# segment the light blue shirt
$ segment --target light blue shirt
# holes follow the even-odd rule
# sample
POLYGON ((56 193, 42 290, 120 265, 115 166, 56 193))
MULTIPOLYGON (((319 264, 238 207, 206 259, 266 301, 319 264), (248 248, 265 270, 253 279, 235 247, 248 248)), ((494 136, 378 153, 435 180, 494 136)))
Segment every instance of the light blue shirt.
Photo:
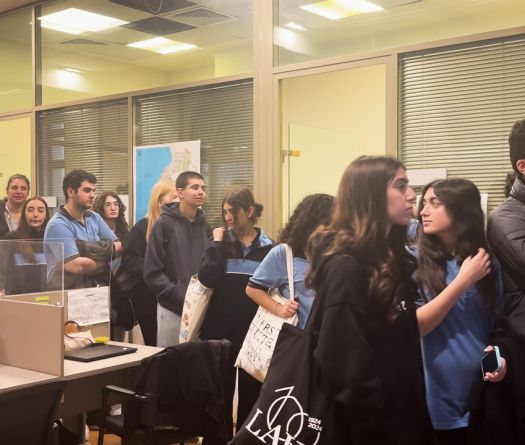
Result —
MULTIPOLYGON (((255 271, 249 281, 260 287, 269 288, 278 288, 282 296, 286 298, 290 298, 290 293, 288 279, 286 260, 286 252, 283 244, 273 247, 255 271)), ((315 294, 314 290, 305 287, 304 280, 309 265, 306 259, 297 257, 293 257, 293 276, 295 295, 299 298, 298 325, 300 328, 304 328, 311 310, 315 294)))
MULTIPOLYGON (((64 263, 72 260, 79 256, 79 252, 76 244, 76 240, 80 240, 92 242, 108 239, 115 241, 117 237, 98 213, 88 210, 84 213, 84 223, 72 218, 62 206, 50 220, 47 225, 44 235, 44 243, 63 243, 63 259, 64 263)), ((52 277, 57 265, 63 261, 56 248, 51 248, 57 244, 52 244, 45 247, 48 270, 47 271, 48 281, 52 277)))
MULTIPOLYGON (((434 429, 445 430, 467 427, 469 419, 469 404, 475 382, 482 379, 481 362, 484 349, 488 344, 496 315, 489 308, 485 299, 473 285, 462 295, 440 324, 432 331, 422 338, 422 346, 428 407, 434 429)), ((501 269, 497 260, 493 260, 492 268, 496 274, 497 283, 496 308, 502 308, 503 303, 501 269)), ((447 262, 446 283, 447 287, 459 273, 460 265, 453 259, 447 262)), ((427 293, 418 301, 419 307, 435 298, 427 293)))

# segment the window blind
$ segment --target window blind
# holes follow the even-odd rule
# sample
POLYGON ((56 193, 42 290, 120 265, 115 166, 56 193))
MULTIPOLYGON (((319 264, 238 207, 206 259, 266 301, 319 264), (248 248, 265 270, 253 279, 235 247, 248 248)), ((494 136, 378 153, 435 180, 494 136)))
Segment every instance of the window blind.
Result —
POLYGON ((62 181, 64 174, 73 169, 80 168, 93 173, 97 178, 97 192, 106 191, 114 191, 120 194, 128 194, 128 118, 127 99, 68 107, 40 112, 37 119, 38 145, 37 154, 39 193, 46 196, 57 196, 59 203, 63 203, 62 181))
POLYGON ((483 193, 488 193, 488 207, 489 211, 504 200, 504 186, 506 174, 512 171, 508 151, 508 134, 514 122, 525 117, 525 35, 402 54, 399 63, 399 139, 400 157, 408 168, 425 168, 446 167, 448 177, 460 177, 472 180, 483 193))
POLYGON ((223 196, 226 190, 233 186, 245 186, 253 188, 253 82, 245 81, 181 90, 138 98, 135 104, 135 145, 139 146, 195 140, 201 140, 201 173, 204 177, 208 186, 208 200, 204 208, 208 220, 213 227, 222 225, 221 209, 223 196))

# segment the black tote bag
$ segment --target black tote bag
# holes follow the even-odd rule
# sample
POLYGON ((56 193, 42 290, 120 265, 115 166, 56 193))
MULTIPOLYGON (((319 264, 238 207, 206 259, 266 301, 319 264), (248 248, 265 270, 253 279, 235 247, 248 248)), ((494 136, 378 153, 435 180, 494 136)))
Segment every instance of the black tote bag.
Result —
MULTIPOLYGON (((258 399, 246 420, 229 445, 269 444, 296 445, 302 444, 307 445, 335 444, 335 405, 320 389, 316 379, 313 352, 317 344, 317 334, 313 327, 317 323, 310 323, 305 330, 289 324, 284 323, 276 343, 275 351, 258 399)), ((312 313, 311 322, 318 317, 319 308, 314 308, 317 316, 312 313)))

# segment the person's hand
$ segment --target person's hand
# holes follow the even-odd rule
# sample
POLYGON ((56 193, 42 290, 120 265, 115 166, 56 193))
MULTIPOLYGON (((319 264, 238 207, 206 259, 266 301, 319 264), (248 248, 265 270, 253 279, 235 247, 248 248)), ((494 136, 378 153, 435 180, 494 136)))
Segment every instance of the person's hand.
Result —
POLYGON ((218 227, 213 230, 213 241, 221 242, 224 238, 225 228, 223 227, 218 227))
POLYGON ((463 282, 466 288, 468 288, 487 275, 491 270, 490 256, 484 248, 480 248, 477 254, 469 257, 464 260, 459 271, 457 278, 463 282))
POLYGON ((289 318, 293 316, 297 311, 299 307, 299 303, 293 298, 289 298, 286 303, 282 304, 277 304, 275 311, 276 315, 277 315, 282 318, 289 318))
MULTIPOLYGON (((505 378, 507 370, 506 362, 505 358, 501 357, 502 365, 501 369, 492 373, 488 372, 487 371, 483 377, 484 380, 492 383, 496 383, 501 381, 505 378)), ((485 352, 489 352, 494 349, 493 348, 492 346, 487 346, 489 347, 485 348, 485 352)))

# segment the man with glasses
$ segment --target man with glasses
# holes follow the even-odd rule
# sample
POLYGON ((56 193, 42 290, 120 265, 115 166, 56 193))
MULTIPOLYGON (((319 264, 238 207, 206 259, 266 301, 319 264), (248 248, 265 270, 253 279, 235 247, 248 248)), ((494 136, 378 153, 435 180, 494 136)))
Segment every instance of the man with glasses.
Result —
MULTIPOLYGON (((103 282, 97 282, 97 277, 102 273, 106 274, 106 282, 109 277, 108 267, 111 256, 121 252, 121 243, 99 214, 91 210, 95 196, 97 178, 93 174, 76 168, 64 176, 62 188, 66 202, 50 220, 46 228, 44 238, 45 243, 63 242, 64 280, 64 288, 92 287, 98 284, 108 284, 103 282)), ((59 267, 60 259, 51 244, 46 246, 46 252, 48 268, 48 282, 52 288, 60 288, 62 275, 59 267)))
POLYGON ((30 183, 28 178, 22 174, 13 174, 8 180, 6 191, 6 196, 0 203, 0 237, 2 237, 11 231, 17 229, 21 216, 21 212, 23 205, 28 197, 30 189, 30 183))

